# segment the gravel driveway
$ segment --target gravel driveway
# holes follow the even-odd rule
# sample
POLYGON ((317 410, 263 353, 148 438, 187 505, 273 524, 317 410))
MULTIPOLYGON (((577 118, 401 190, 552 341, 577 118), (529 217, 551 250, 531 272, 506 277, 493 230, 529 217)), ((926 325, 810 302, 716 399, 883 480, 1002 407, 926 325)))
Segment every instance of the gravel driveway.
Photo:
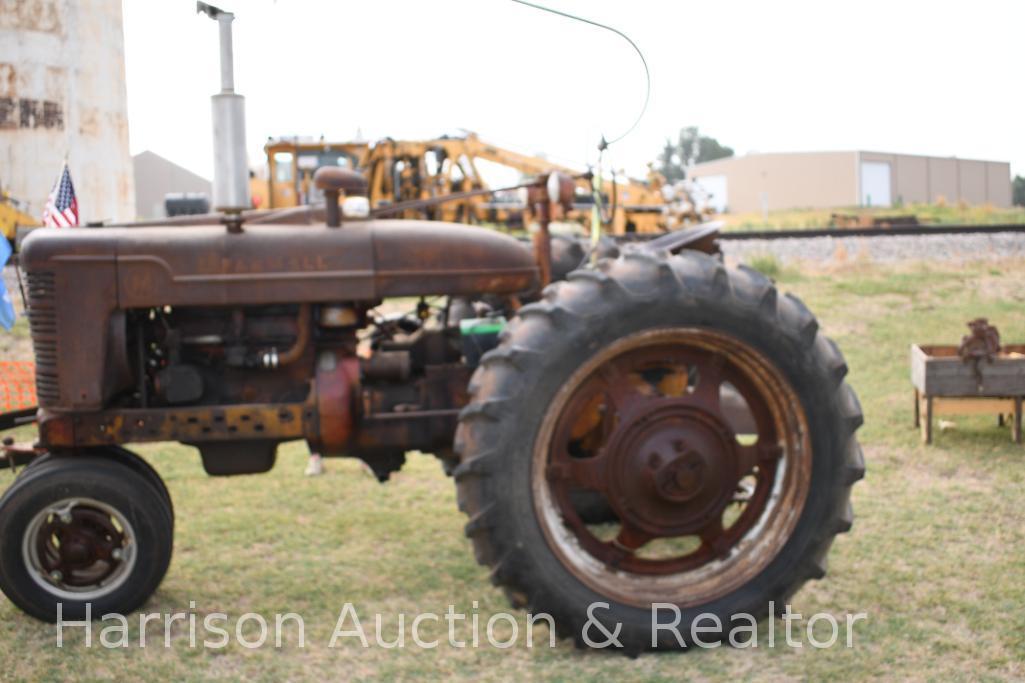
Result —
POLYGON ((728 262, 744 262, 756 257, 773 256, 783 264, 801 262, 838 263, 854 261, 885 263, 916 260, 942 261, 956 264, 970 261, 995 260, 1025 256, 1025 233, 1008 232, 979 234, 948 234, 921 236, 849 237, 819 237, 770 240, 721 240, 720 245, 728 262))

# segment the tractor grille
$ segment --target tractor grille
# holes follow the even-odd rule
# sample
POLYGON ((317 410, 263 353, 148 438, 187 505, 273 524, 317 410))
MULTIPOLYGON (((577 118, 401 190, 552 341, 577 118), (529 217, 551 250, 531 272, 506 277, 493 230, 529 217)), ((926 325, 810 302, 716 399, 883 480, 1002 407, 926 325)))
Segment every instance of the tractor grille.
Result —
POLYGON ((27 278, 28 314, 36 364, 36 376, 37 398, 40 406, 56 405, 59 401, 59 389, 57 368, 58 340, 55 293, 55 275, 51 272, 29 272, 27 278))

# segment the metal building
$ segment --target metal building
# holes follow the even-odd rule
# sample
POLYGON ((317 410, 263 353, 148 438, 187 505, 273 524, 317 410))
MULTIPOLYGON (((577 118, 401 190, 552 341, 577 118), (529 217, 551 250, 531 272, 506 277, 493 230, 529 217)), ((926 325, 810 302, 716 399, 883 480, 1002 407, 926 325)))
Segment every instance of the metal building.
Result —
POLYGON ((67 157, 83 220, 126 220, 134 218, 134 187, 128 135, 121 0, 7 0, 0 2, 0 183, 12 196, 29 204, 29 212, 40 217, 47 197, 67 157))
POLYGON ((1010 207, 1012 202, 1010 166, 1007 162, 987 161, 863 151, 839 151, 833 152, 777 153, 754 154, 711 161, 696 165, 689 174, 712 195, 712 205, 733 213, 758 212, 797 208, 826 208, 860 206, 891 206, 904 203, 964 202, 973 205, 990 204, 997 207, 1010 207))
POLYGON ((165 217, 165 196, 170 193, 184 193, 204 195, 208 198, 212 195, 212 185, 211 181, 158 155, 152 151, 146 150, 132 157, 134 169, 134 178, 136 202, 135 211, 137 219, 153 219, 165 217))

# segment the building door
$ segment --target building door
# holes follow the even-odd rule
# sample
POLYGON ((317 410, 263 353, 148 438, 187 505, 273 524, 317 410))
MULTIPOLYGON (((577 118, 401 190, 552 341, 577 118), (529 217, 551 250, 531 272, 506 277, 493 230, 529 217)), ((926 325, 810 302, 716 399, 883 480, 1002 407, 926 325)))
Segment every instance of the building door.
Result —
POLYGON ((862 161, 860 167, 860 204, 867 207, 880 206, 890 206, 892 202, 891 197, 891 167, 889 162, 862 161))
POLYGON ((728 206, 727 177, 723 175, 710 175, 693 179, 700 192, 696 193, 702 195, 697 198, 699 206, 695 207, 700 211, 706 207, 711 207, 718 213, 725 213, 728 206))

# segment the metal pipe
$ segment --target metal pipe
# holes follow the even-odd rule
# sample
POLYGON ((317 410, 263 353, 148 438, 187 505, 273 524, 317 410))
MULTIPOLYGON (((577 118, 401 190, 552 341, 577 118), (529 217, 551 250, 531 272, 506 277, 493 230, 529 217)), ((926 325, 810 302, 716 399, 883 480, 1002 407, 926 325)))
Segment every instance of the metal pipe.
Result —
POLYGON ((551 217, 551 201, 546 197, 536 204, 539 228, 533 237, 536 257, 539 269, 541 288, 551 283, 551 243, 549 229, 551 217))
POLYGON ((290 348, 277 354, 277 365, 278 367, 292 363, 301 358, 309 342, 311 324, 311 306, 307 303, 303 303, 300 307, 296 321, 297 329, 297 333, 296 340, 290 348))
MULTIPOLYGON (((527 182, 511 186, 500 188, 472 190, 423 199, 409 200, 375 208, 371 210, 371 215, 376 218, 392 215, 408 210, 417 210, 449 202, 458 201, 469 198, 493 194, 537 186, 538 182, 535 178, 527 182)), ((575 180, 584 176, 574 176, 575 180)))
POLYGON ((37 410, 37 406, 30 406, 32 407, 23 408, 8 412, 0 413, 0 431, 11 429, 36 421, 37 410))
POLYGON ((341 227, 341 213, 339 205, 339 191, 334 189, 325 189, 323 192, 325 199, 325 224, 329 227, 341 227))
POLYGON ((411 357, 409 351, 376 351, 368 358, 360 358, 360 367, 362 374, 365 379, 404 381, 408 379, 411 374, 411 357))
POLYGON ((219 24, 221 88, 222 93, 234 93, 233 68, 233 57, 232 24, 234 17, 233 13, 221 11, 216 18, 219 24))
POLYGON ((251 207, 246 149, 244 97, 234 92, 232 26, 234 15, 202 2, 197 2, 197 11, 202 12, 219 23, 221 92, 211 97, 214 147, 214 167, 213 202, 215 209, 236 214, 251 207))
POLYGON ((386 412, 367 415, 362 419, 369 422, 380 421, 420 419, 424 419, 442 417, 458 417, 462 409, 436 409, 434 410, 427 410, 400 412, 386 412))

